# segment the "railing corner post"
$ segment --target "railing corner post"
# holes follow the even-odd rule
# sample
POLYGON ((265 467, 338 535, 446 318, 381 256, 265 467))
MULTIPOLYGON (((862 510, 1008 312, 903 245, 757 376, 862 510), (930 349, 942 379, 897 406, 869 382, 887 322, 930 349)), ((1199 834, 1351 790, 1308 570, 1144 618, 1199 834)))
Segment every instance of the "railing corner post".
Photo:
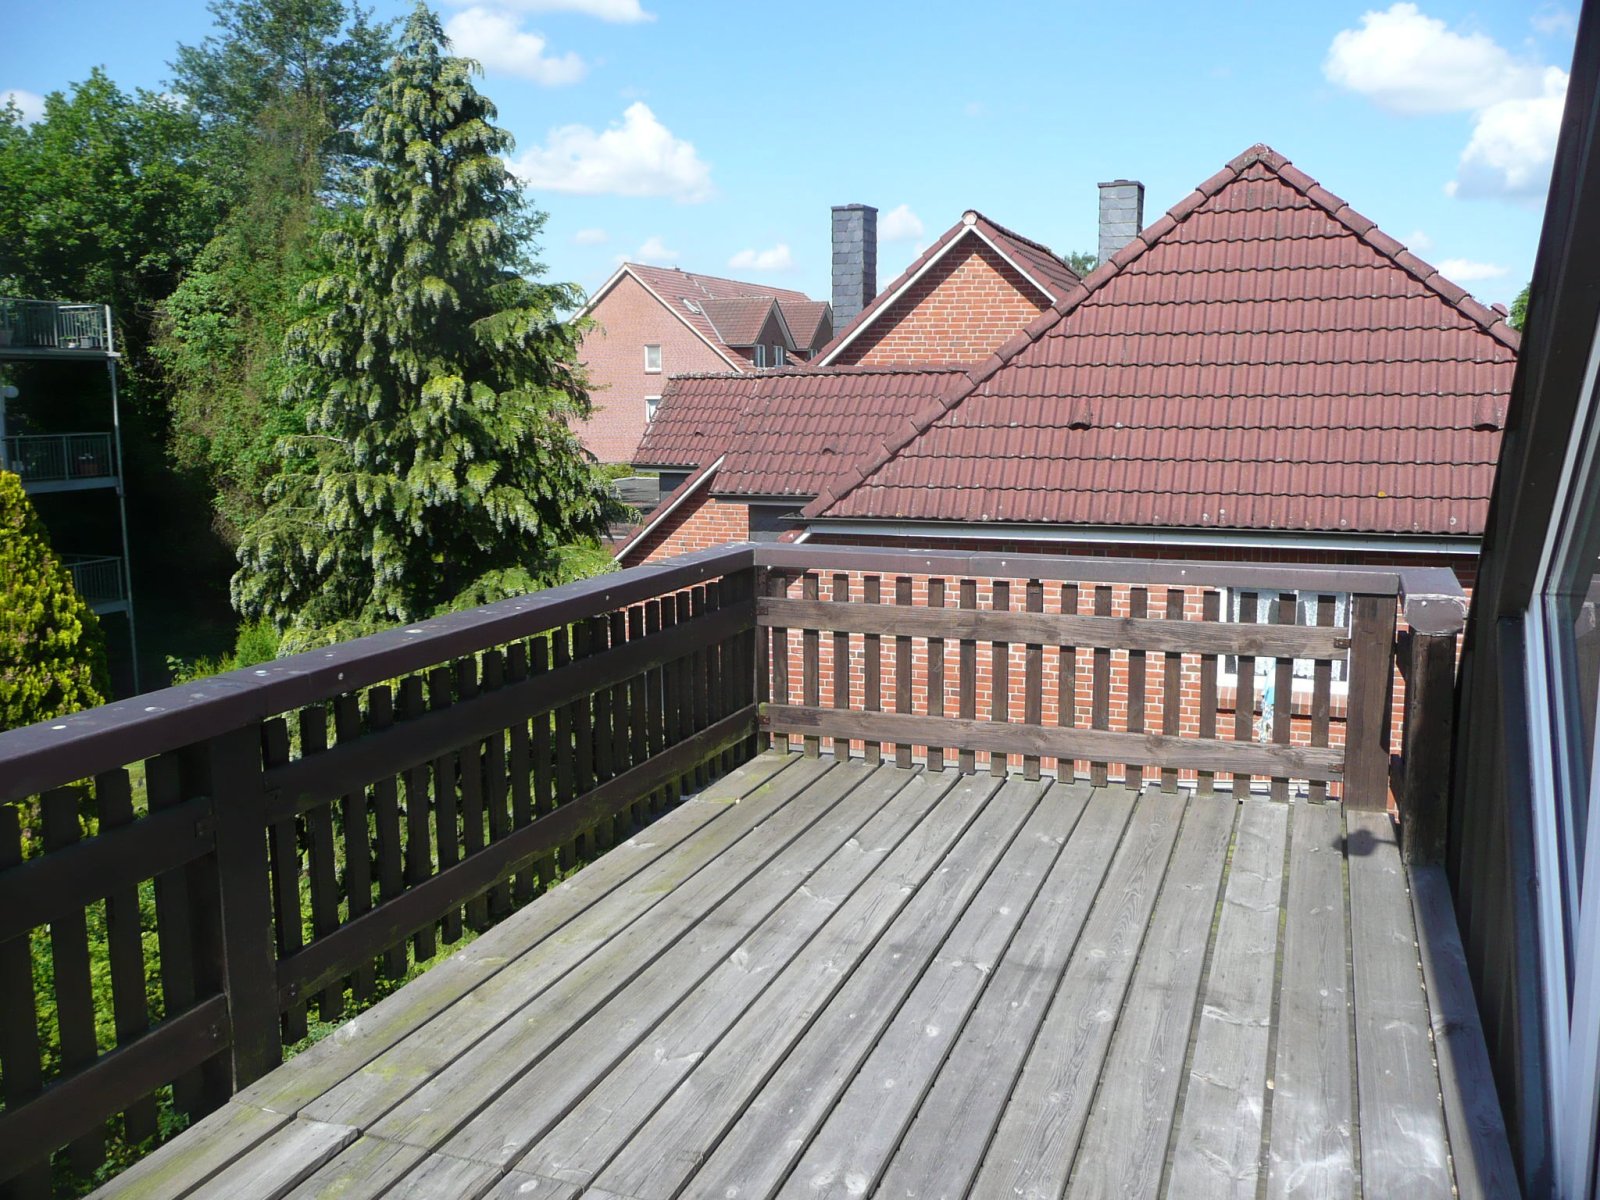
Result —
POLYGON ((1402 855, 1410 865, 1437 865, 1444 861, 1448 832, 1448 802, 1454 710, 1454 684, 1456 637, 1452 634, 1433 635, 1414 632, 1410 640, 1410 660, 1405 703, 1403 793, 1399 798, 1402 855))
POLYGON ((1356 593, 1351 597, 1349 679, 1343 802, 1349 808, 1382 811, 1387 808, 1391 718, 1397 608, 1394 595, 1356 593))
POLYGON ((260 723, 253 722, 193 747, 184 755, 190 771, 189 792, 210 797, 214 825, 215 851, 210 869, 202 865, 206 895, 195 897, 197 986, 222 993, 228 1004, 230 1035, 225 1070, 220 1063, 207 1076, 208 1103, 217 1104, 280 1064, 282 1059, 260 723))

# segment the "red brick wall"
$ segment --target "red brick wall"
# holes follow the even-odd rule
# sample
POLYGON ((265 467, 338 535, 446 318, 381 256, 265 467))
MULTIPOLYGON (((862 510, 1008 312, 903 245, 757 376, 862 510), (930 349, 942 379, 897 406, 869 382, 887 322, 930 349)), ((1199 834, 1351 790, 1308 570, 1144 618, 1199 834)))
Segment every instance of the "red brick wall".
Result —
POLYGON ((601 462, 631 462, 646 425, 645 396, 661 395, 670 374, 734 369, 690 328, 670 313, 631 276, 624 276, 596 305, 591 314, 597 325, 584 340, 581 359, 588 372, 594 415, 579 427, 580 437, 601 462), (661 373, 647 373, 644 369, 644 345, 662 345, 661 373))
POLYGON ((979 239, 968 236, 901 296, 879 313, 873 323, 834 360, 834 365, 887 365, 921 363, 965 364, 984 358, 1034 320, 1047 305, 1047 300, 995 251, 979 239))
POLYGON ((746 505, 717 500, 700 491, 686 498, 660 526, 629 547, 618 560, 623 567, 634 566, 749 538, 749 511, 746 505))

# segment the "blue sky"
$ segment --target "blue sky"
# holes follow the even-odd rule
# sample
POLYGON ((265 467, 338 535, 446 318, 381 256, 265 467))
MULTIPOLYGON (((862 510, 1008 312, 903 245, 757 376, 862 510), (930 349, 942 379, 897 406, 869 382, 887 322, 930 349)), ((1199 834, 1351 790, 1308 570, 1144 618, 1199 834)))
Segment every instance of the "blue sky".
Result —
MULTIPOLYGON (((548 219, 542 253, 552 276, 595 288, 623 257, 771 282, 827 297, 829 206, 861 201, 881 208, 880 284, 970 207, 1062 252, 1094 248, 1097 181, 1126 176, 1144 181, 1149 222, 1245 147, 1264 140, 1487 302, 1510 302, 1530 275, 1574 30, 1576 3, 1354 3, 1218 2, 908 3, 805 6, 699 0, 442 0, 441 10, 459 50, 485 62, 482 84, 518 143, 515 161, 548 219)), ((75 0, 69 10, 14 1, 0 53, 0 92, 14 90, 23 108, 102 64, 121 86, 161 88, 177 42, 200 42, 212 24, 202 0, 75 0)), ((376 0, 380 16, 407 11, 405 0, 376 0)))

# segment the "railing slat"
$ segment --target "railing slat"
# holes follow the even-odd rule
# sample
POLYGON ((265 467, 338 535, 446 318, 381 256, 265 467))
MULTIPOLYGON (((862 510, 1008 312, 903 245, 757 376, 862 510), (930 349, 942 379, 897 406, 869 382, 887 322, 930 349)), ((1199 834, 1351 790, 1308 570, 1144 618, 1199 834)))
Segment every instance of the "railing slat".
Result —
MULTIPOLYGON (((313 937, 326 937, 339 926, 338 854, 333 825, 333 805, 324 802, 306 812, 307 851, 313 937)), ((299 723, 302 757, 311 757, 327 751, 327 709, 319 704, 302 709, 299 714, 299 723)), ((344 1012, 344 989, 341 982, 322 990, 318 999, 318 1016, 325 1022, 337 1021, 344 1012)))
MULTIPOLYGON (((1281 655, 1276 658, 1275 667, 1272 741, 1285 746, 1291 742, 1293 681, 1293 659, 1281 655)), ((1280 626, 1296 625, 1298 610, 1297 596, 1293 593, 1283 593, 1278 596, 1275 619, 1280 626)), ((1283 801, 1288 800, 1288 778, 1273 775, 1270 786, 1271 799, 1283 801)))
MULTIPOLYGON (((272 886, 273 920, 278 958, 299 952, 304 943, 299 889, 300 871, 298 817, 291 816, 269 824, 268 837, 272 886)), ((283 718, 275 718, 264 723, 262 738, 263 765, 269 768, 284 765, 290 758, 290 743, 287 721, 283 718)), ((306 998, 298 995, 285 1007, 282 1014, 284 1041, 297 1042, 307 1034, 306 998)))
MULTIPOLYGON (((107 955, 112 987, 113 1016, 117 1045, 123 1047, 144 1034, 149 1027, 142 923, 137 884, 130 882, 106 890, 107 955)), ((112 835, 134 823, 131 786, 127 769, 102 773, 94 779, 101 836, 112 835)), ((123 1110, 125 1139, 136 1144, 157 1133, 157 1108, 154 1095, 144 1095, 123 1110)))
MULTIPOLYGON (((1256 655, 1242 652, 1236 658, 1234 722, 1234 741, 1239 742, 1254 742, 1256 655)), ((1239 592, 1240 618, 1242 623, 1255 623, 1258 618, 1258 593, 1251 591, 1239 592)), ((1232 780, 1233 793, 1238 796, 1249 793, 1253 782, 1250 776, 1235 773, 1232 780)))
MULTIPOLYGON (((1310 729, 1310 744, 1314 747, 1325 747, 1329 746, 1331 701, 1332 660, 1323 657, 1313 663, 1313 684, 1310 729)), ((1333 596, 1320 595, 1317 604, 1316 624, 1323 627, 1332 626, 1335 618, 1335 600, 1333 596)), ((1328 789, 1324 781, 1312 781, 1307 798, 1313 803, 1325 802, 1328 789)))
MULTIPOLYGON (((927 708, 929 716, 943 716, 945 712, 945 640, 939 637, 929 637, 927 641, 927 708)), ((935 576, 927 580, 927 604, 930 609, 943 609, 945 602, 945 579, 935 576)), ((927 766, 930 771, 944 771, 946 763, 946 749, 942 746, 930 746, 927 750, 927 766)))
MULTIPOLYGON (((897 636, 895 644, 896 660, 895 686, 896 690, 896 713, 907 714, 912 711, 913 646, 910 636, 897 636)), ((912 579, 907 576, 898 576, 895 583, 896 605, 900 607, 909 607, 912 603, 912 579)), ((909 769, 912 763, 913 744, 907 742, 896 742, 896 765, 903 769, 909 769)))
MULTIPOLYGON (((169 1018, 192 1007, 197 997, 193 914, 190 893, 190 877, 196 868, 189 864, 153 874, 163 1013, 169 1018)), ((203 810, 207 826, 214 824, 209 800, 186 801, 183 795, 179 755, 167 753, 145 761, 147 803, 152 816, 186 805, 203 810)), ((183 1071, 173 1081, 174 1106, 182 1113, 197 1116, 204 1111, 203 1082, 200 1070, 183 1071)))
MULTIPOLYGON (((497 729, 483 742, 483 756, 485 783, 484 795, 489 841, 501 840, 508 833, 511 825, 509 809, 509 781, 507 770, 506 731, 497 729)), ((484 651, 481 667, 483 691, 487 694, 500 690, 504 684, 504 657, 498 648, 484 651)), ((510 884, 501 881, 491 892, 489 897, 491 920, 499 920, 511 911, 510 884)))
MULTIPOLYGON (((1010 647, 1007 642, 995 640, 991 644, 991 720, 997 723, 1007 723, 1010 718, 1009 706, 1011 685, 1009 669, 1010 647)), ((1010 583, 1003 580, 992 580, 991 585, 991 610, 996 613, 1004 613, 1010 609, 1010 583)), ((1008 767, 1006 755, 990 752, 990 774, 995 777, 1004 777, 1008 767)))
MULTIPOLYGON (((1077 720, 1078 654, 1076 645, 1058 643, 1058 726, 1062 728, 1076 728, 1077 720)), ((1077 615, 1079 606, 1079 587, 1075 582, 1061 585, 1060 594, 1061 614, 1071 616, 1077 615)), ((1057 764, 1058 777, 1069 781, 1075 778, 1076 762, 1069 760, 1057 764)))
MULTIPOLYGON (((431 765, 424 761, 407 770, 403 776, 405 796, 405 853, 403 879, 406 887, 414 886, 433 874, 433 849, 430 829, 431 807, 431 765)), ((421 675, 413 674, 401 682, 400 707, 403 720, 409 724, 421 720, 428 710, 425 698, 425 682, 421 675)), ((418 963, 431 958, 436 950, 436 931, 429 927, 417 930, 412 941, 412 953, 418 963)))
MULTIPOLYGON (((971 720, 976 718, 977 672, 977 643, 974 637, 961 636, 959 646, 958 715, 961 720, 971 720)), ((975 612, 977 605, 976 579, 962 578, 959 585, 959 612, 975 612)), ((961 774, 968 775, 975 774, 975 748, 958 740, 958 768, 961 774)))
POLYGON ((1348 669, 1350 674, 1346 731, 1349 760, 1342 797, 1346 806, 1379 811, 1387 807, 1390 734, 1390 705, 1393 677, 1392 660, 1397 615, 1395 602, 1385 596, 1359 595, 1351 596, 1351 643, 1348 669))
MULTIPOLYGON (((1131 733, 1143 733, 1146 729, 1147 652, 1140 649, 1129 650, 1128 671, 1127 729, 1131 733)), ((1130 617, 1134 620, 1144 620, 1148 613, 1148 588, 1142 585, 1137 585, 1129 590, 1130 617)), ((1142 790, 1145 780, 1143 765, 1130 764, 1125 767, 1127 785, 1135 791, 1142 790)))
MULTIPOLYGON (((1200 694, 1198 718, 1198 737, 1207 740, 1215 740, 1217 736, 1217 721, 1219 713, 1218 676, 1218 655, 1213 652, 1202 652, 1200 659, 1200 694)), ((1202 596, 1202 623, 1214 623, 1220 619, 1220 593, 1208 590, 1202 596)), ((1215 773, 1202 767, 1197 772, 1197 794, 1206 798, 1214 795, 1215 773)))
MULTIPOLYGON (((1182 652, 1167 651, 1164 656, 1163 671, 1163 733, 1169 736, 1178 736, 1181 729, 1181 688, 1182 652)), ((1185 597, 1182 588, 1167 588, 1165 616, 1168 621, 1181 622, 1185 619, 1185 597)), ((1179 773, 1177 767, 1167 767, 1162 770, 1161 784, 1163 792, 1171 794, 1177 791, 1179 773)))
MULTIPOLYGON (((802 680, 802 702, 810 708, 818 705, 820 693, 819 638, 818 621, 814 619, 810 623, 802 623, 802 660, 801 664, 802 680)), ((802 595, 805 601, 816 602, 818 598, 818 580, 815 573, 808 572, 802 578, 802 595)), ((803 741, 803 751, 806 757, 816 757, 819 753, 820 746, 818 738, 808 737, 803 741)))
MULTIPOLYGON (((520 717, 512 723, 508 732, 509 744, 509 766, 511 790, 511 829, 521 828, 533 820, 532 778, 533 770, 530 751, 529 721, 520 717)), ((506 663, 507 676, 512 686, 528 678, 528 645, 519 641, 508 648, 506 663)), ((534 876, 525 868, 515 876, 512 886, 512 898, 519 906, 531 900, 536 893, 534 876)))
MULTIPOLYGON (((788 628, 775 624, 770 629, 770 678, 771 696, 775 702, 788 704, 790 698, 789 679, 789 666, 791 649, 788 628)), ((769 575, 769 592, 773 597, 786 598, 789 584, 789 576, 781 571, 771 571, 769 575)), ((779 747, 786 751, 790 748, 785 740, 779 747)))
MULTIPOLYGON (((1095 646, 1092 651, 1093 667, 1091 709, 1091 729, 1098 731, 1110 730, 1111 652, 1109 646, 1095 646)), ((1109 617, 1112 612, 1112 588, 1108 585, 1098 585, 1095 589, 1095 614, 1100 617, 1109 617)), ((1090 762, 1090 780, 1093 787, 1106 787, 1109 777, 1109 762, 1103 758, 1090 762)))
MULTIPOLYGON (((29 1111, 43 1085, 29 933, 0 941, 0 1052, 0 1097, 5 1100, 6 1115, 29 1111)), ((0 871, 12 869, 23 861, 19 815, 16 806, 0 806, 0 871)), ((10 1186, 20 1200, 44 1200, 52 1193, 49 1163, 45 1161, 15 1176, 10 1186)), ((29 1148, 41 1148, 37 1140, 29 1148)), ((20 1157, 9 1160, 21 1165, 20 1157)))
MULTIPOLYGON (((1039 642, 1026 643, 1024 667, 1024 723, 1031 725, 1042 724, 1043 646, 1039 642)), ((1026 583, 1025 604, 1028 612, 1043 612, 1043 584, 1035 578, 1026 583)), ((1040 779, 1040 761, 1038 756, 1024 756, 1023 765, 1024 777, 1031 781, 1040 779)))
MULTIPOLYGON (((882 675, 881 636, 876 633, 866 633, 864 637, 864 659, 863 704, 866 711, 877 712, 882 710, 881 695, 882 675)), ((881 604, 881 580, 876 574, 863 577, 863 602, 867 605, 881 604)), ((865 761, 872 766, 881 763, 882 745, 875 741, 867 741, 865 745, 865 761)), ((772 697, 776 702, 787 703, 787 694, 780 695, 775 689, 772 697)))
MULTIPOLYGON (((832 707, 847 710, 850 706, 850 636, 848 632, 835 630, 832 640, 832 707)), ((850 602, 850 577, 843 573, 834 573, 832 580, 831 603, 846 604, 850 602)), ((849 755, 849 742, 834 741, 832 747, 835 758, 843 758, 849 755)))

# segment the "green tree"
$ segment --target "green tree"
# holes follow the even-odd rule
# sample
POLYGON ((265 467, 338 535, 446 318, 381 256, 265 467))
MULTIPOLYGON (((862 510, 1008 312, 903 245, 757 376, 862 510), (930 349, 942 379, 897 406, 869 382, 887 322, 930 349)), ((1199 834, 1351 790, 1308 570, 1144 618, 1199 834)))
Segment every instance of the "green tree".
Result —
POLYGON ((98 620, 73 589, 70 573, 52 551, 42 525, 16 474, 0 470, 0 730, 20 727, 98 705, 108 691, 103 644, 98 620))
POLYGON ((1068 265, 1080 278, 1086 276, 1094 270, 1098 264, 1098 255, 1093 252, 1071 252, 1063 256, 1068 265))
POLYGON ((1508 323, 1514 329, 1522 331, 1526 324, 1528 304, 1531 291, 1531 284, 1524 287, 1512 303, 1508 323))
POLYGON ((392 22, 373 22, 371 10, 345 0, 215 0, 209 7, 218 30, 197 46, 180 45, 172 65, 174 90, 184 96, 214 143, 220 165, 232 191, 247 192, 264 113, 277 107, 276 136, 284 135, 283 115, 303 117, 298 127, 332 190, 353 190, 366 152, 357 135, 362 114, 370 103, 392 49, 392 22))
POLYGON ((299 290, 323 268, 317 233, 330 217, 318 197, 323 168, 316 139, 302 136, 321 118, 292 94, 270 104, 257 120, 256 143, 244 194, 184 280, 165 302, 156 353, 165 371, 170 398, 173 460, 204 479, 212 501, 215 529, 230 546, 236 546, 241 529, 260 514, 265 485, 281 466, 276 444, 283 436, 305 431, 305 405, 287 398, 292 373, 282 351, 299 290))
POLYGON ((472 63, 451 56, 437 18, 420 2, 406 23, 397 55, 363 124, 378 161, 363 173, 360 215, 325 241, 333 270, 304 291, 307 315, 292 328, 287 349, 295 395, 311 404, 308 433, 285 440, 290 464, 268 487, 268 509, 245 533, 233 587, 236 607, 249 618, 265 616, 287 632, 289 648, 533 589, 558 574, 562 544, 598 536, 616 509, 569 424, 590 411, 577 360, 579 330, 558 318, 578 300, 574 286, 538 282, 531 241, 545 219, 531 210, 503 161, 512 141, 493 124, 495 110, 472 84, 472 63))

